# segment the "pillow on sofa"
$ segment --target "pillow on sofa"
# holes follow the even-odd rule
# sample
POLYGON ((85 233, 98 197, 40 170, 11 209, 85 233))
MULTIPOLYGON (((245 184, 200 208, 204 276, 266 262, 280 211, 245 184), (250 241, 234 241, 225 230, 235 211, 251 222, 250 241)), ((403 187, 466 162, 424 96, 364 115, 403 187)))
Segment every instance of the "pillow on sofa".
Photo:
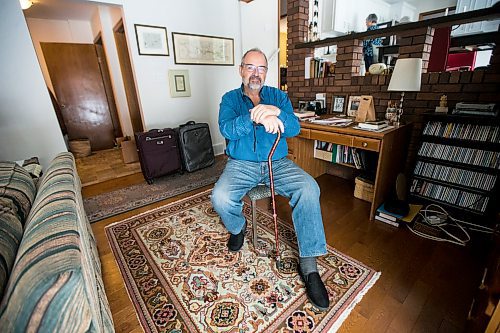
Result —
POLYGON ((0 197, 5 197, 11 199, 18 209, 18 213, 21 221, 24 225, 24 223, 31 209, 36 193, 36 187, 29 173, 25 169, 14 162, 0 162, 0 197))
POLYGON ((11 272, 18 248, 23 235, 23 228, 17 212, 17 208, 11 199, 0 197, 0 299, 2 299, 4 289, 11 272))

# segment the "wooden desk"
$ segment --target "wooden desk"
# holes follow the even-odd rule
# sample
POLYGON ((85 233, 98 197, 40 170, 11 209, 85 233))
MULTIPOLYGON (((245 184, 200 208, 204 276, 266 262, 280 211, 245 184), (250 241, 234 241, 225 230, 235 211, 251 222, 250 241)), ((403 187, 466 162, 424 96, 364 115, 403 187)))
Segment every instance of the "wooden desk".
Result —
POLYGON ((378 159, 374 189, 374 197, 370 211, 370 220, 374 219, 376 209, 381 205, 391 192, 395 191, 395 183, 398 173, 403 171, 406 159, 406 153, 410 130, 410 126, 405 125, 379 133, 353 129, 352 127, 342 128, 316 124, 301 122, 301 130, 299 136, 292 138, 288 138, 289 153, 288 157, 307 172, 314 177, 318 177, 326 172, 329 162, 314 158, 314 140, 318 140, 378 152, 378 159))

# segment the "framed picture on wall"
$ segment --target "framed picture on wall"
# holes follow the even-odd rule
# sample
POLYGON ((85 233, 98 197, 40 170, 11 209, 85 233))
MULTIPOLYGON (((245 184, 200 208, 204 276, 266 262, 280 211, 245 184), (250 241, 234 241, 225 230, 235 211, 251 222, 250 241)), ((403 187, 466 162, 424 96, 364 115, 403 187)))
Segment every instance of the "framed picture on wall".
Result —
POLYGON ((357 115, 357 111, 359 107, 361 99, 361 96, 350 96, 349 99, 347 110, 347 115, 350 117, 354 117, 357 115))
POLYGON ((187 97, 191 96, 188 70, 169 70, 169 77, 170 93, 171 97, 187 97))
POLYGON ((333 95, 332 100, 332 106, 331 113, 337 115, 342 115, 346 113, 348 95, 346 94, 336 94, 338 95, 333 95))
POLYGON ((231 38, 210 36, 173 32, 172 37, 174 48, 174 60, 176 64, 201 65, 217 65, 234 66, 234 40, 231 38))
POLYGON ((169 56, 168 42, 167 37, 167 31, 165 27, 154 26, 135 24, 135 29, 139 55, 148 55, 165 56, 169 56))

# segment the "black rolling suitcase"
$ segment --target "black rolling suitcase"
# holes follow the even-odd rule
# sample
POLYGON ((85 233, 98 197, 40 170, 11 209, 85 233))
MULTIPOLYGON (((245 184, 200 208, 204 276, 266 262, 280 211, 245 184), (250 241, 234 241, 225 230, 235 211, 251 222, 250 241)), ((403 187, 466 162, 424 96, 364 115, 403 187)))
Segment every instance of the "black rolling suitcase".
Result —
POLYGON ((190 172, 213 165, 215 159, 208 123, 195 123, 194 121, 190 121, 178 128, 179 136, 179 143, 184 169, 190 172))
POLYGON ((146 132, 136 133, 135 136, 141 168, 145 179, 149 184, 153 184, 153 179, 173 172, 182 170, 182 165, 179 151, 177 135, 174 130, 170 128, 164 129, 154 129, 146 132))

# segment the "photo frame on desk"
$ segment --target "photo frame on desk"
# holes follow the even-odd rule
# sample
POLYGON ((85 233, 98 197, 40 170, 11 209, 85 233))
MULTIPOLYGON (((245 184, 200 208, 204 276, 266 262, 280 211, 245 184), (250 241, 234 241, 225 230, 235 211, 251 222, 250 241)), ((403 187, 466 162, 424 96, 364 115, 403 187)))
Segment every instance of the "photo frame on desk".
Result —
POLYGON ((352 117, 356 117, 357 113, 361 100, 361 96, 351 96, 353 95, 349 96, 349 100, 347 110, 347 116, 352 117))
POLYGON ((174 48, 174 61, 176 64, 199 65, 213 65, 234 66, 234 39, 225 37, 220 37, 183 33, 173 32, 172 37, 174 48))
POLYGON ((165 27, 145 25, 139 24, 135 24, 134 27, 135 27, 136 37, 139 55, 167 56, 169 56, 168 42, 167 37, 167 30, 165 27))
POLYGON ((332 103, 331 114, 339 115, 343 115, 346 114, 347 107, 348 101, 348 95, 346 94, 337 94, 332 96, 332 103))

